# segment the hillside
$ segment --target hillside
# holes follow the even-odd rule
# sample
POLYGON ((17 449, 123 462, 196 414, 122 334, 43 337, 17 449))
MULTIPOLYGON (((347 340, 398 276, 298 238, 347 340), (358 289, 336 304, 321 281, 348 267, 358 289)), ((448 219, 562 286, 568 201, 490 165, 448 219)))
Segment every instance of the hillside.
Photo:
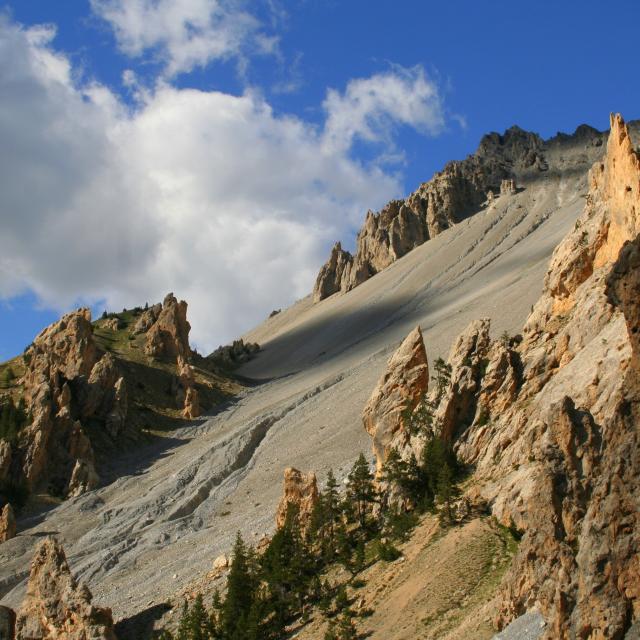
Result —
MULTIPOLYGON (((577 221, 589 200, 589 168, 605 154, 607 135, 581 129, 573 136, 559 136, 544 144, 544 171, 516 180, 515 188, 479 205, 476 213, 444 229, 351 290, 314 302, 311 295, 271 318, 243 338, 262 345, 261 352, 238 371, 259 384, 241 389, 193 361, 199 391, 208 385, 218 393, 236 393, 231 401, 219 406, 200 423, 174 428, 163 418, 177 418, 175 406, 170 408, 143 388, 137 396, 140 405, 157 406, 162 419, 147 424, 165 427, 163 446, 121 457, 118 476, 112 483, 72 498, 45 512, 28 514, 19 519, 19 535, 0 546, 0 591, 2 603, 17 607, 23 595, 30 556, 44 532, 54 532, 65 548, 73 571, 89 584, 98 604, 112 607, 116 619, 128 618, 148 609, 149 613, 210 570, 213 558, 229 550, 237 529, 251 542, 273 529, 273 517, 280 497, 283 468, 291 465, 316 472, 322 484, 330 467, 341 482, 360 450, 373 461, 370 438, 362 426, 362 411, 396 346, 419 324, 430 362, 448 353, 463 330, 479 318, 490 318, 490 337, 519 333, 533 310, 528 326, 540 317, 546 272, 552 252, 571 231, 581 247, 577 221)), ((476 466, 498 517, 527 518, 500 508, 491 447, 477 431, 454 435, 461 455, 476 466)), ((95 330, 97 342, 120 356, 134 386, 140 377, 140 343, 127 340, 127 329, 107 329, 100 321, 95 330)), ((528 609, 523 586, 512 598, 519 604, 503 612, 503 624, 528 609)), ((488 544, 499 536, 486 519, 469 523, 488 544)), ((525 466, 527 451, 509 453, 508 465, 525 466)), ((373 585, 392 579, 378 567, 369 580, 373 585)), ((404 579, 398 576, 390 597, 403 598, 404 579)), ((439 614, 437 605, 417 602, 427 616, 439 614)), ((423 551, 416 539, 406 558, 417 558, 423 551)), ((482 596, 497 595, 498 573, 482 596)), ((494 569, 506 570, 504 552, 499 551, 494 569)), ((170 372, 157 365, 148 376, 167 376, 170 372)), ((416 562, 416 569, 434 562, 430 555, 416 562)), ((474 567, 472 576, 485 576, 485 567, 474 567)), ((618 316, 617 334, 622 337, 624 322, 618 316)), ((373 614, 370 625, 386 624, 373 614)), ((471 543, 473 536, 450 545, 471 543)), ((501 607, 497 599, 490 616, 501 607)), ((212 401, 223 399, 212 390, 212 401)), ((521 476, 506 476, 516 484, 521 476)), ((438 556, 450 552, 439 546, 438 556)), ((385 601, 375 600, 381 612, 385 601)), ((534 577, 524 587, 534 588, 534 577)), ((464 527, 454 535, 466 536, 464 527)), ((415 586, 414 575, 405 579, 415 586)))

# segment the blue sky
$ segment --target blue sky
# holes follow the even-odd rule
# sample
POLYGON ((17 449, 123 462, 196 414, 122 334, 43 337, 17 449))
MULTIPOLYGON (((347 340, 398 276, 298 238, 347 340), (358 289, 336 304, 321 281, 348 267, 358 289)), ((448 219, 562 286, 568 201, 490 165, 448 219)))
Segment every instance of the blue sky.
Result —
POLYGON ((38 330, 78 303, 114 309, 160 299, 168 289, 189 300, 194 340, 204 352, 228 340, 310 290, 315 273, 334 239, 350 246, 367 208, 380 208, 388 198, 408 193, 449 160, 471 153, 484 133, 517 124, 547 137, 586 122, 603 130, 613 109, 628 118, 640 117, 637 54, 638 2, 561 2, 426 2, 350 1, 250 2, 207 0, 21 0, 5 3, 0 32, 0 87, 5 105, 0 110, 0 144, 12 154, 0 168, 0 360, 21 352, 38 330))

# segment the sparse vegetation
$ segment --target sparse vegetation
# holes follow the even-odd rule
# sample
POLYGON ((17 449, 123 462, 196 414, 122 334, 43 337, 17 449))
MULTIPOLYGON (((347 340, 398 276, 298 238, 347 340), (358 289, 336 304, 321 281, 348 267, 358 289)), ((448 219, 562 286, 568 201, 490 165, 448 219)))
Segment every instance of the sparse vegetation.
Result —
POLYGON ((321 579, 336 563, 344 566, 352 575, 350 589, 360 589, 366 584, 360 575, 365 568, 378 561, 393 562, 402 555, 395 542, 405 540, 419 521, 419 513, 434 509, 439 502, 445 523, 451 520, 450 508, 460 467, 452 451, 440 438, 433 437, 426 442, 420 462, 413 457, 407 464, 395 451, 391 452, 380 483, 376 483, 365 456, 360 454, 348 475, 345 490, 342 494, 333 472, 329 471, 326 483, 304 529, 296 505, 289 505, 284 525, 275 534, 261 556, 237 534, 225 599, 216 593, 211 607, 206 608, 200 595, 190 607, 185 603, 175 636, 165 629, 158 637, 164 640, 276 640, 286 637, 290 625, 296 620, 304 622, 314 607, 327 619, 326 639, 346 640, 358 637, 346 584, 333 585, 321 579), (399 505, 394 496, 402 496, 399 505))
POLYGON ((10 396, 4 399, 0 405, 0 440, 5 440, 12 443, 16 442, 20 431, 28 422, 28 417, 25 408, 24 399, 21 397, 16 405, 10 396))

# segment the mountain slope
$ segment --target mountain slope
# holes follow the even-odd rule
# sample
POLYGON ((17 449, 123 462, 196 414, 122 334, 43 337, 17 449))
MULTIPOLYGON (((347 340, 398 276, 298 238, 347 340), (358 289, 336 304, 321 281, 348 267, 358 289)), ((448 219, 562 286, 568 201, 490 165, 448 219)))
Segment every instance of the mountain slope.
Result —
POLYGON ((124 475, 108 486, 73 499, 45 513, 21 520, 19 536, 0 547, 0 590, 4 602, 17 605, 23 592, 25 572, 34 545, 45 531, 55 531, 64 544, 72 569, 89 583, 97 603, 112 606, 117 617, 129 616, 159 603, 209 569, 212 558, 229 549, 236 529, 252 540, 272 527, 284 466, 315 470, 322 481, 331 466, 341 479, 359 451, 370 451, 370 440, 362 428, 361 412, 393 349, 417 323, 422 326, 430 359, 447 352, 453 340, 472 319, 491 316, 494 334, 518 331, 540 294, 549 257, 584 208, 589 166, 602 155, 602 148, 573 140, 546 155, 551 170, 516 193, 505 193, 475 215, 440 233, 345 295, 333 296, 314 305, 310 296, 265 322, 245 338, 264 346, 257 358, 241 368, 241 373, 261 382, 203 422, 168 433, 161 445, 123 461, 124 475))

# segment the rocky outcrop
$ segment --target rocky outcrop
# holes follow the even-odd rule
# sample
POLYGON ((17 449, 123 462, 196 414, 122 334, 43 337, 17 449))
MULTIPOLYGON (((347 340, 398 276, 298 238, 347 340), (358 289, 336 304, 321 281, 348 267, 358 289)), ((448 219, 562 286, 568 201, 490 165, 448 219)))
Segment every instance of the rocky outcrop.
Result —
POLYGON ((303 530, 307 527, 313 509, 319 498, 316 477, 314 473, 310 472, 306 474, 292 467, 287 467, 284 472, 284 480, 283 495, 278 506, 276 514, 276 528, 281 528, 285 523, 289 506, 292 505, 298 510, 298 519, 303 530))
MULTIPOLYGON (((500 627, 531 610, 540 610, 547 623, 542 634, 548 640, 576 638, 622 638, 633 622, 640 619, 640 317, 640 162, 621 116, 612 116, 606 158, 593 167, 585 212, 553 254, 541 296, 527 320, 522 336, 491 341, 489 320, 472 323, 455 342, 449 357, 450 377, 439 399, 433 389, 428 397, 435 406, 433 424, 474 472, 475 503, 488 506, 494 517, 521 537, 519 549, 501 587, 501 604, 496 621, 500 627)), ((390 384, 391 366, 364 411, 377 455, 384 457, 385 447, 405 448, 412 438, 402 431, 396 385, 390 384), (393 417, 386 423, 378 417, 386 413, 393 417), (388 412, 378 409, 391 402, 388 412)), ((460 502, 460 514, 468 513, 466 498, 460 502)))
POLYGON ((230 369, 234 368, 252 359, 260 350, 260 345, 256 343, 245 343, 243 339, 233 341, 232 345, 220 346, 206 358, 219 366, 230 369))
POLYGON ((640 613, 640 436, 640 371, 638 327, 640 320, 640 241, 638 219, 640 208, 640 162, 621 116, 612 116, 606 158, 593 167, 585 212, 553 254, 542 295, 525 324, 521 343, 494 344, 489 348, 473 423, 459 431, 453 440, 459 455, 476 469, 475 478, 496 517, 522 534, 519 550, 504 581, 498 624, 503 625, 534 607, 540 610, 547 621, 545 638, 621 638, 640 613))
POLYGON ((180 356, 187 359, 191 353, 189 342, 190 325, 187 319, 187 304, 184 300, 179 302, 172 293, 168 293, 163 302, 162 308, 155 322, 147 331, 144 351, 148 355, 155 358, 163 358, 174 359, 180 356))
POLYGON ((127 413, 127 398, 125 382, 114 357, 110 354, 101 352, 94 339, 89 309, 81 309, 67 315, 41 332, 24 354, 26 372, 21 380, 29 423, 20 433, 17 445, 14 449, 4 444, 0 444, 1 474, 11 474, 14 482, 26 481, 31 489, 43 488, 57 495, 77 495, 98 485, 93 449, 84 426, 90 422, 101 427, 113 441, 124 432, 127 413))
POLYGON ((517 191, 515 181, 512 177, 509 179, 502 179, 500 187, 500 196, 509 195, 514 195, 517 191))
POLYGON ((7 503, 0 512, 0 543, 5 542, 15 537, 17 531, 14 513, 11 504, 7 503))
POLYGON ((545 144, 539 136, 513 126, 502 135, 495 133, 483 137, 476 152, 462 161, 452 161, 405 199, 391 201, 378 213, 369 211, 357 238, 355 255, 344 251, 339 242, 334 246, 328 260, 319 272, 313 292, 313 299, 317 302, 335 293, 349 291, 388 266, 407 253, 478 210, 488 198, 487 193, 515 194, 515 177, 527 179, 548 168, 544 155, 545 144))
POLYGON ((145 333, 155 324, 163 308, 164 307, 160 302, 145 310, 135 323, 132 334, 134 335, 145 333))
POLYGON ((195 383, 195 378, 192 368, 182 356, 178 356, 177 362, 178 372, 178 387, 177 400, 178 404, 183 406, 183 416, 188 419, 193 419, 201 415, 198 392, 195 383))
POLYGON ((165 298, 162 305, 155 305, 144 312, 134 327, 134 334, 146 332, 146 338, 144 350, 145 354, 157 359, 175 359, 177 370, 177 378, 176 399, 178 406, 182 406, 182 413, 185 418, 192 419, 201 415, 200 404, 193 371, 189 363, 191 352, 189 341, 190 324, 187 320, 187 303, 183 301, 178 302, 173 293, 169 293, 165 298))
POLYGON ((353 266, 353 256, 348 252, 343 250, 340 242, 337 242, 332 249, 329 259, 322 267, 316 279, 313 291, 313 298, 314 302, 318 302, 340 291, 348 289, 350 282, 351 270, 353 266))
POLYGON ((451 369, 450 380, 436 409, 436 417, 442 437, 448 442, 452 441, 457 433, 466 425, 471 424, 475 414, 477 402, 477 395, 486 363, 486 357, 489 349, 490 339, 489 333, 490 323, 489 319, 483 319, 471 323, 458 338, 452 347, 448 362, 451 369))
POLYGON ((69 569, 63 549, 54 538, 47 538, 41 543, 32 562, 26 596, 17 617, 16 631, 18 640, 60 639, 71 640, 116 640, 111 611, 91 604, 92 596, 86 585, 77 583, 69 569))
POLYGON ((395 449, 401 452, 410 442, 410 435, 405 427, 405 411, 414 409, 424 396, 428 389, 429 379, 429 369, 426 352, 420 327, 416 327, 405 339, 390 359, 385 372, 376 386, 363 411, 363 422, 366 430, 372 438, 378 471, 380 471, 391 449, 395 449))
POLYGON ((89 397, 87 382, 94 367, 98 362, 100 354, 93 338, 90 313, 86 308, 69 314, 43 331, 24 355, 28 365, 23 381, 26 405, 32 417, 32 422, 22 435, 21 441, 24 446, 23 463, 24 476, 32 488, 49 482, 56 493, 65 493, 75 462, 79 460, 92 467, 94 463, 92 448, 82 429, 77 400, 80 396, 89 397))

